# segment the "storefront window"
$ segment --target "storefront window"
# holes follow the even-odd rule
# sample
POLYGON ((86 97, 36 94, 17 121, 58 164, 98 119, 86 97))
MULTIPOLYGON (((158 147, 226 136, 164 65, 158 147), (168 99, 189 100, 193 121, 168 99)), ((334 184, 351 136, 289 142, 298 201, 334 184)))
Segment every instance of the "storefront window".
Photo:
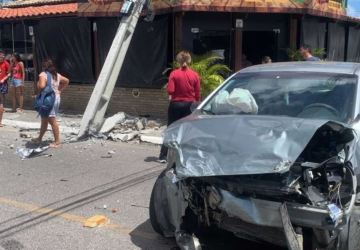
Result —
POLYGON ((26 74, 25 79, 30 81, 34 79, 34 72, 32 47, 32 43, 28 25, 21 23, 9 23, 5 24, 0 24, 0 48, 5 52, 7 60, 10 60, 10 56, 15 52, 19 53, 23 61, 25 68, 25 72, 26 74))

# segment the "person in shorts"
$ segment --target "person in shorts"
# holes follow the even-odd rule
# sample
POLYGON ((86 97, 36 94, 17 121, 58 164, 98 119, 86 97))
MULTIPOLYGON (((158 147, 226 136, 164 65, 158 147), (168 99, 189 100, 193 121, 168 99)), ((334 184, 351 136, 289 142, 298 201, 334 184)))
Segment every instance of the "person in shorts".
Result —
POLYGON ((4 111, 4 107, 5 97, 8 92, 8 85, 7 81, 10 75, 10 67, 9 63, 5 60, 5 53, 2 51, 0 51, 0 127, 3 127, 2 120, 4 111))
POLYGON ((11 58, 11 62, 12 82, 11 80, 13 90, 12 93, 12 111, 15 112, 23 112, 23 108, 24 96, 23 98, 24 88, 25 72, 24 65, 19 54, 18 53, 14 53, 11 58), (19 106, 17 109, 17 105, 19 106))
POLYGON ((41 143, 44 135, 47 130, 49 124, 51 125, 54 137, 54 142, 49 145, 51 148, 55 148, 59 147, 61 143, 60 136, 59 127, 57 123, 56 117, 58 116, 61 97, 62 91, 67 87, 69 83, 69 79, 65 77, 58 73, 54 64, 51 59, 46 59, 43 63, 43 72, 41 72, 39 76, 39 80, 37 86, 40 91, 45 88, 47 84, 48 78, 47 72, 51 74, 52 77, 51 82, 52 87, 56 95, 55 102, 53 107, 48 117, 41 117, 41 124, 40 133, 38 138, 32 140, 32 142, 37 143, 41 143))

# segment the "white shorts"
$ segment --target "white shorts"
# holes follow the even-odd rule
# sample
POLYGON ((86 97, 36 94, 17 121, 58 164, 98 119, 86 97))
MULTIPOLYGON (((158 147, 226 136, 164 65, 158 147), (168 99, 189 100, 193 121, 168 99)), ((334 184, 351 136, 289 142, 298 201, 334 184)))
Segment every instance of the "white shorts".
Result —
POLYGON ((60 100, 61 100, 60 96, 57 95, 55 100, 54 105, 49 115, 49 117, 57 117, 59 112, 60 100))

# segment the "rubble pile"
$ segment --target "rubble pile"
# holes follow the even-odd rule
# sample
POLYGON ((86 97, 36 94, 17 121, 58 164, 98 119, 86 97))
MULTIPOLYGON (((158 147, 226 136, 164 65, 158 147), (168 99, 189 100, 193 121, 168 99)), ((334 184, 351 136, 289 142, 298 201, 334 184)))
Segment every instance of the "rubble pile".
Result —
POLYGON ((138 141, 151 143, 156 144, 162 144, 162 139, 161 135, 166 127, 162 125, 161 121, 157 120, 148 120, 147 118, 143 118, 128 116, 123 113, 119 113, 105 120, 104 124, 101 129, 100 133, 105 135, 109 140, 126 142, 133 141, 138 141))
MULTIPOLYGON (((120 112, 106 119, 99 131, 89 131, 89 139, 93 141, 94 144, 99 138, 103 144, 107 140, 123 142, 131 142, 138 143, 142 142, 160 145, 163 141, 162 134, 166 127, 161 125, 165 123, 160 120, 149 119, 140 117, 129 116, 122 112, 120 112)), ((78 118, 61 117, 64 119, 58 119, 61 136, 63 143, 70 143, 78 141, 78 134, 80 127, 82 121, 78 118)), ((8 125, 18 128, 20 138, 27 141, 30 139, 37 138, 39 131, 39 122, 10 121, 14 124, 8 125)), ((9 149, 17 149, 16 153, 23 159, 36 155, 41 155, 47 148, 39 147, 42 145, 34 145, 17 147, 14 145, 9 145, 9 149)), ((52 134, 47 133, 44 138, 44 141, 48 141, 52 140, 52 134)), ((106 158, 112 157, 112 153, 109 153, 106 158)), ((51 129, 50 125, 47 129, 51 129)))

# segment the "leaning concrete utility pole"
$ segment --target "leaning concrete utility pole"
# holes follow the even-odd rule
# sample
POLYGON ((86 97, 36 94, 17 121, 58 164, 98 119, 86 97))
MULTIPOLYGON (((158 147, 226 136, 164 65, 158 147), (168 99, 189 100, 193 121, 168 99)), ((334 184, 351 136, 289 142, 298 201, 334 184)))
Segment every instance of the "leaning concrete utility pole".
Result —
POLYGON ((103 123, 105 114, 117 80, 123 64, 125 57, 135 29, 144 6, 148 3, 148 0, 125 0, 122 8, 120 12, 123 16, 121 20, 115 37, 113 41, 93 91, 82 119, 78 138, 82 138, 88 135, 89 130, 96 132, 99 131, 103 123))

